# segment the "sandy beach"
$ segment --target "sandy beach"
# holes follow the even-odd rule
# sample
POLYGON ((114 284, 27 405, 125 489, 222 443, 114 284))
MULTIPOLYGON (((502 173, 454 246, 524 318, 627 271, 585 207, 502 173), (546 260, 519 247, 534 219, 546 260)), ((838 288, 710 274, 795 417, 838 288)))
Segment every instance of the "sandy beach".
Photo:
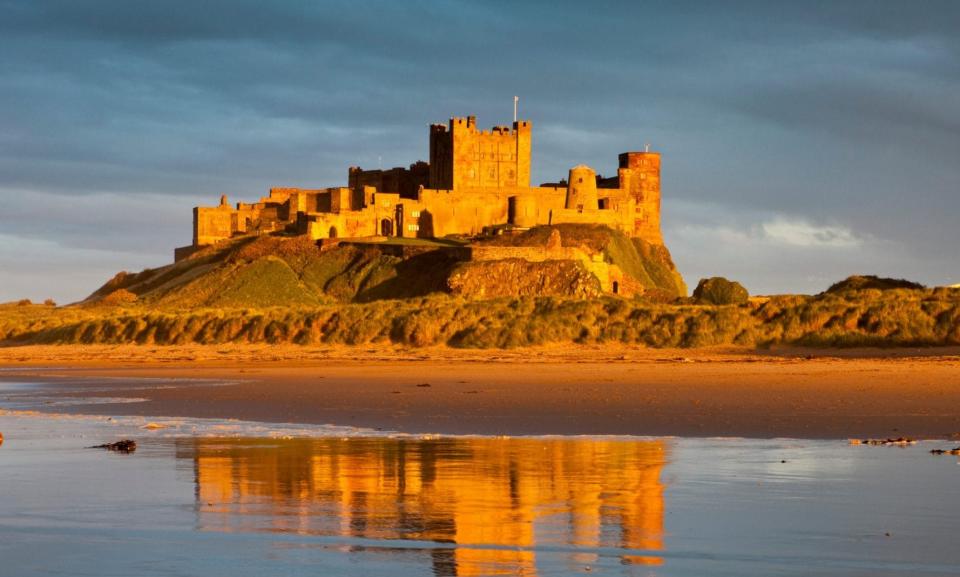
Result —
POLYGON ((117 346, 60 346, 0 348, 0 365, 5 380, 76 384, 97 388, 84 396, 147 398, 147 402, 77 406, 71 411, 137 415, 230 418, 260 421, 346 425, 403 432, 492 435, 581 434, 828 438, 871 437, 960 438, 960 349, 809 350, 791 349, 764 351, 733 349, 666 350, 625 347, 590 347, 508 350, 310 348, 293 346, 228 345, 165 347, 117 346), (143 389, 141 378, 160 379, 160 386, 143 389))

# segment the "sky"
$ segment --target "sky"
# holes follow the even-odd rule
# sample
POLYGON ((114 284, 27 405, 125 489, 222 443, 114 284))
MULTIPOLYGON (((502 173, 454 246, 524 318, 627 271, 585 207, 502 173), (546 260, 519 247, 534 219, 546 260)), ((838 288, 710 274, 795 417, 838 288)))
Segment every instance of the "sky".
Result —
POLYGON ((569 168, 584 162, 603 174, 615 173, 618 153, 649 146, 662 153, 663 228, 668 248, 691 289, 700 278, 719 275, 740 281, 754 294, 818 292, 850 274, 894 275, 936 286, 960 281, 960 2, 897 0, 538 2, 188 1, 0 0, 0 300, 53 298, 62 303, 80 300, 119 270, 135 271, 172 262, 173 248, 191 243, 192 206, 217 204, 220 194, 252 202, 275 186, 323 187, 346 185, 347 167, 405 166, 428 155, 428 124, 473 114, 483 128, 512 121, 513 95, 520 96, 520 116, 533 122, 533 184, 564 178, 569 168))

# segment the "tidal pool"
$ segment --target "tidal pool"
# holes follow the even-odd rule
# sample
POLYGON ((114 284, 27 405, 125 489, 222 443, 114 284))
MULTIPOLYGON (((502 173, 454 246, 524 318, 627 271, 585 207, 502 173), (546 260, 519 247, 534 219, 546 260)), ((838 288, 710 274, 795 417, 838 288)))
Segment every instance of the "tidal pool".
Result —
POLYGON ((516 438, 394 436, 349 429, 181 419, 160 420, 147 429, 145 419, 45 415, 22 412, 0 412, 0 488, 0 576, 262 575, 737 575, 959 575, 960 475, 957 457, 930 455, 928 450, 948 443, 925 443, 905 448, 850 446, 844 441, 572 437, 516 438), (138 439, 138 452, 127 456, 84 447, 123 437, 138 439))

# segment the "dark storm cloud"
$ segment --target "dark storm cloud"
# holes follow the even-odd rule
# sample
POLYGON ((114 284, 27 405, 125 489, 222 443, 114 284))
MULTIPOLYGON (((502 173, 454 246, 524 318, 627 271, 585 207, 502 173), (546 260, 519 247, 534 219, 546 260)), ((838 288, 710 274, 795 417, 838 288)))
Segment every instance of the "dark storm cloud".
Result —
MULTIPOLYGON (((945 280, 943 245, 960 241, 953 221, 960 208, 960 178, 955 160, 960 141, 960 6, 952 1, 912 3, 867 1, 769 2, 260 2, 0 1, 0 193, 12 210, 0 215, 0 235, 87 251, 85 266, 106 254, 102 267, 137 268, 169 248, 189 241, 189 204, 214 201, 221 191, 252 200, 272 185, 324 186, 344 183, 348 165, 402 165, 427 156, 426 125, 453 115, 475 114, 484 126, 508 121, 514 93, 521 95, 521 113, 535 121, 534 181, 556 180, 573 164, 586 162, 605 174, 615 170, 616 154, 649 142, 664 153, 664 222, 683 273, 696 278, 707 266, 688 239, 701 239, 706 246, 728 237, 730 224, 756 231, 827 231, 845 231, 864 242, 842 247, 844 267, 876 240, 897 248, 863 256, 869 266, 893 268, 929 261, 917 273, 930 283, 945 280)), ((801 274, 841 248, 790 244, 801 274)), ((754 273, 756 288, 784 286, 784 271, 759 268, 754 273)), ((740 240, 777 255, 776 235, 748 234, 740 240)), ((734 265, 732 256, 717 250, 718 265, 734 265)))

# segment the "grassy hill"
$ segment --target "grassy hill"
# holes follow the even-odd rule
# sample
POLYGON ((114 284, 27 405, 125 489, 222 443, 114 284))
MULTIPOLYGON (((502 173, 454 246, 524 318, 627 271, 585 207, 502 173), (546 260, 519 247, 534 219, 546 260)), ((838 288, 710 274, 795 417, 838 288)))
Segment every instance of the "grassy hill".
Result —
POLYGON ((429 254, 407 259, 385 254, 375 249, 362 250, 345 246, 322 252, 306 237, 281 237, 265 236, 243 238, 204 249, 191 257, 171 265, 134 274, 121 272, 89 297, 85 304, 97 304, 118 291, 130 292, 141 305, 158 309, 173 309, 253 307, 292 307, 367 301, 385 298, 412 298, 443 290, 445 278, 453 264, 448 257, 441 254, 429 254))
MULTIPOLYGON (((401 238, 382 245, 372 244, 362 247, 347 245, 322 251, 306 237, 263 236, 242 238, 206 248, 188 258, 167 266, 135 273, 121 272, 85 300, 86 304, 115 304, 136 302, 157 309, 231 308, 238 307, 291 307, 424 297, 431 294, 455 292, 461 296, 483 298, 492 295, 549 295, 590 296, 600 291, 582 288, 591 284, 586 271, 556 263, 525 263, 481 264, 485 271, 483 281, 500 285, 484 287, 477 283, 451 282, 451 274, 465 270, 453 256, 443 251, 428 251, 403 258, 386 249, 400 245, 424 248, 449 248, 450 242, 407 241, 401 238), (572 275, 582 277, 572 285, 565 280, 572 275)), ((583 247, 593 253, 599 252, 643 285, 670 297, 686 295, 686 288, 665 247, 650 245, 605 227, 580 225, 558 225, 565 245, 583 247)), ((498 237, 491 242, 511 242, 518 246, 545 244, 552 227, 538 227, 523 234, 498 237)))
MULTIPOLYGON (((66 307, 13 303, 0 305, 0 346, 47 343, 106 343, 176 344, 197 343, 397 344, 413 346, 508 347, 573 343, 590 344, 613 342, 659 347, 692 347, 729 344, 762 347, 777 344, 820 346, 927 346, 960 344, 960 289, 929 289, 904 281, 855 276, 816 296, 791 295, 752 299, 740 305, 701 305, 681 296, 687 291, 666 250, 594 225, 561 225, 561 243, 599 254, 648 287, 644 298, 599 297, 597 280, 576 261, 527 262, 517 259, 468 263, 475 269, 466 274, 456 255, 441 251, 418 252, 424 242, 396 242, 365 247, 347 246, 321 251, 306 238, 265 237, 240 239, 205 249, 180 262, 161 268, 117 275, 81 304, 66 307), (417 249, 400 258, 398 246, 417 249)), ((551 237, 552 227, 539 227, 522 234, 491 238, 486 242, 508 246, 536 246, 551 237)))

